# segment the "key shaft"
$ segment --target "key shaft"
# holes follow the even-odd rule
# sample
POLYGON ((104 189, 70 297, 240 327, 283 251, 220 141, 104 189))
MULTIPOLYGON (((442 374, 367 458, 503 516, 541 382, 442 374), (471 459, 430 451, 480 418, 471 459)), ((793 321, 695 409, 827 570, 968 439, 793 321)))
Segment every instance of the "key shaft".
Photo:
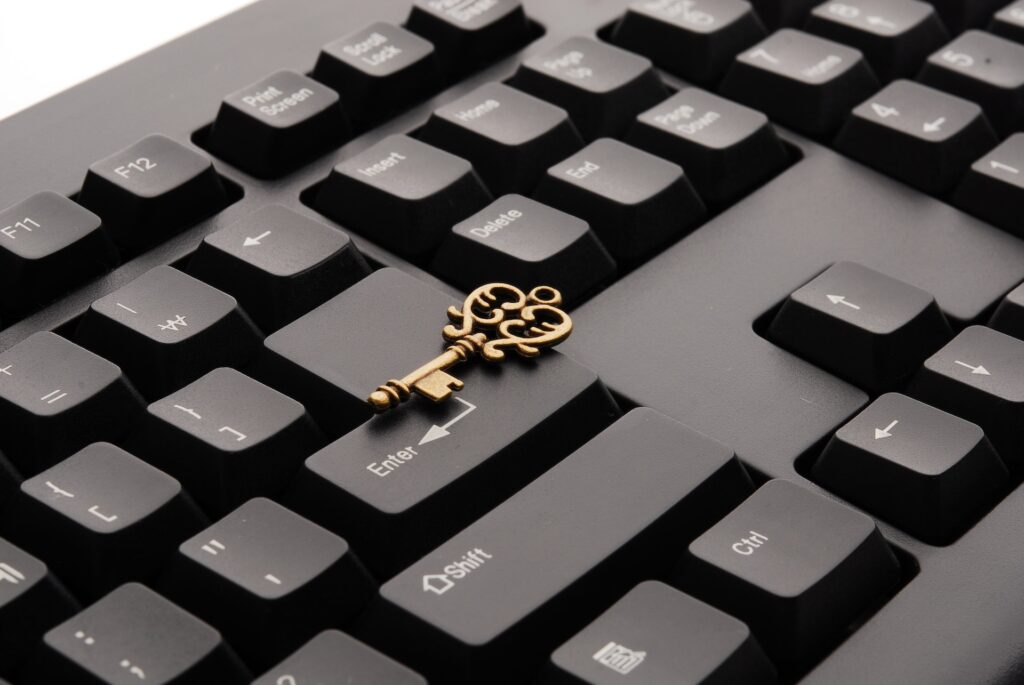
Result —
POLYGON ((478 351, 487 339, 486 333, 478 332, 469 335, 453 343, 440 355, 399 380, 392 379, 377 388, 369 397, 369 402, 375 412, 381 413, 410 399, 413 390, 436 402, 442 401, 451 395, 453 391, 461 389, 465 383, 445 372, 451 367, 466 360, 478 351))

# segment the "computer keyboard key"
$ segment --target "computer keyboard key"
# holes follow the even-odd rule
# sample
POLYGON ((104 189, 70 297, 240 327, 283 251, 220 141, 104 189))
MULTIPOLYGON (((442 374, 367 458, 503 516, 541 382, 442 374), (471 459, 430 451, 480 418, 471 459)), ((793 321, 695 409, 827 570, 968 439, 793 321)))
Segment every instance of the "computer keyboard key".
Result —
POLYGON ((1020 43, 1024 43, 1024 0, 1018 0, 1000 10, 994 17, 988 28, 989 32, 1020 43))
POLYGON ((163 135, 155 133, 91 165, 83 183, 78 202, 101 217, 104 228, 123 252, 134 254, 217 212, 229 202, 227 192, 209 158, 163 135))
POLYGON ((366 624, 367 635, 438 683, 522 683, 542 665, 541 660, 606 607, 608 601, 644 579, 666 573, 689 539, 752 491, 748 475, 729 449, 650 409, 635 409, 502 504, 385 584, 366 624), (404 637, 400 642, 389 638, 396 630, 404 637))
POLYGON ((763 39, 767 33, 749 3, 744 0, 671 0, 667 2, 652 2, 648 0, 639 0, 630 4, 622 19, 616 24, 610 41, 630 51, 647 57, 661 68, 690 82, 705 85, 714 84, 723 76, 736 54, 763 39))
POLYGON ((978 30, 971 30, 961 35, 929 57, 917 78, 924 83, 980 104, 998 132, 1004 136, 1019 130, 1024 116, 1024 45, 978 30))
POLYGON ((0 213, 0 314, 15 316, 47 303, 88 279, 106 272, 118 263, 116 251, 102 227, 99 217, 63 196, 51 191, 42 191, 0 213))
POLYGON ((440 243, 451 226, 491 201, 491 197, 469 161, 405 135, 392 135, 336 165, 317 193, 315 203, 317 209, 346 228, 357 232, 410 259, 423 260, 440 243))
POLYGON ((550 168, 535 194, 536 199, 586 221, 615 260, 629 264, 635 263, 696 228, 706 218, 707 210, 680 166, 613 139, 603 138, 592 143, 574 155, 550 168))
POLYGON ((952 190, 976 158, 999 143, 996 135, 980 107, 974 103, 910 81, 899 80, 891 84, 856 108, 838 136, 836 146, 839 151, 925 192, 941 194, 952 190))
POLYGON ((207 236, 189 261, 188 272, 195 277, 237 298, 242 308, 263 331, 274 331, 314 308, 369 273, 368 265, 347 234, 280 205, 269 205, 234 223, 207 236))
POLYGON ((501 83, 488 83, 460 98, 435 110, 417 136, 423 140, 469 160, 492 192, 497 195, 513 192, 530 193, 549 167, 584 146, 566 111, 545 101, 501 83))
POLYGON ((626 139, 628 143, 680 165, 692 181, 699 194, 709 205, 718 206, 732 203, 780 172, 788 163, 788 154, 767 117, 761 113, 697 88, 685 88, 668 99, 637 117, 626 139))
POLYGON ((668 92, 648 59, 591 38, 574 36, 548 51, 535 55, 524 61, 510 83, 515 87, 564 108, 585 140, 593 140, 599 137, 621 135, 636 115, 665 98, 668 92))
POLYGON ((170 266, 159 266, 92 304, 77 326, 76 339, 86 347, 119 364, 147 398, 158 397, 195 379, 211 369, 221 366, 239 366, 245 364, 258 348, 262 337, 232 297, 170 266))
POLYGON ((477 70, 489 62, 526 44, 532 37, 529 22, 519 0, 413 0, 412 8, 405 25, 411 31, 425 38, 434 44, 445 70, 451 75, 459 75, 477 70))
POLYGON ((231 368, 218 368, 149 406, 147 418, 128 439, 128 443, 140 457, 179 479, 206 512, 219 514, 228 511, 255 495, 275 495, 282 491, 304 459, 323 444, 322 436, 301 404, 231 368))
POLYGON ((283 175, 304 163, 342 144, 350 134, 350 125, 338 94, 325 85, 295 71, 280 70, 225 97, 209 133, 209 148, 228 162, 257 177, 270 178, 283 175))
POLYGON ((1024 283, 1006 295, 995 311, 989 324, 990 327, 1024 341, 1024 283))
POLYGON ((441 76, 434 47, 430 42, 399 26, 383 22, 377 22, 325 45, 321 51, 312 74, 313 78, 325 84, 339 93, 346 112, 353 121, 363 124, 381 121, 398 110, 419 101, 440 88, 441 76))
POLYGON ((750 0, 758 15, 768 27, 773 29, 782 26, 791 26, 802 25, 810 12, 821 0, 750 0))
POLYGON ((240 685, 250 682, 249 674, 216 630, 143 585, 129 583, 121 586, 73 617, 46 633, 41 647, 21 675, 27 685, 81 685, 150 683, 156 685, 195 683, 215 683, 219 685, 240 685))
POLYGON ((953 198, 954 204, 972 214, 1020 237, 1024 237, 1024 212, 1020 211, 1024 204, 1024 133, 1018 133, 1008 138, 1000 145, 977 160, 967 172, 953 198))
POLYGON ((279 664, 254 681, 253 685, 301 685, 308 683, 367 685, 426 685, 427 681, 416 673, 381 653, 344 633, 336 630, 327 630, 316 636, 279 664))
POLYGON ((934 5, 948 28, 955 34, 973 26, 985 25, 998 10, 1006 5, 1007 0, 931 0, 930 4, 934 5))
POLYGON ((832 492, 925 541, 935 544, 949 544, 969 526, 1007 484, 1008 472, 981 428, 974 424, 901 394, 891 393, 880 397, 844 426, 838 430, 812 468, 811 477, 832 492))
POLYGON ((102 440, 117 440, 129 430, 143 409, 143 401, 116 365, 51 332, 43 331, 34 334, 0 354, 0 424, 18 428, 0 433, 0 447, 25 476, 34 475, 91 443, 102 440))
POLYGON ((223 630, 227 639, 254 670, 265 670, 324 629, 346 625, 366 604, 374 590, 374 584, 343 539, 267 499, 257 497, 181 545, 177 558, 161 583, 168 596, 223 630))
POLYGON ((486 282, 507 282, 527 292, 538 284, 550 285, 561 292, 564 304, 571 307, 613 276, 617 265, 598 240, 585 221, 517 194, 510 194, 499 198, 487 207, 451 228, 448 237, 438 249, 429 270, 467 292, 486 282))
POLYGON ((808 135, 826 137, 833 134, 853 107, 878 90, 878 81, 859 50, 793 29, 782 29, 754 47, 739 55, 723 81, 719 90, 725 97, 741 102, 767 114, 773 121, 808 135))
POLYGON ((806 24, 806 31, 860 49, 880 80, 885 83, 897 78, 909 78, 915 75, 926 58, 949 40, 949 34, 938 15, 930 4, 916 0, 846 0, 842 3, 829 1, 821 4, 812 11, 806 24))
POLYGON ((983 326, 971 326, 962 331, 950 342, 928 359, 908 387, 908 394, 978 425, 982 428, 1011 472, 1019 472, 1024 465, 1024 433, 1019 429, 1024 417, 1024 341, 983 326))
POLYGON ((78 610, 78 604, 49 571, 46 564, 0 537, 0 646, 0 675, 13 675, 18 665, 36 645, 45 631, 78 610))
POLYGON ((785 480, 771 480, 691 544, 676 572, 675 581, 681 588, 746 622, 770 657, 785 668, 798 668, 838 641, 849 624, 899 583, 900 564, 870 517, 785 480))
POLYGON ((863 388, 876 391, 891 387, 913 375, 925 358, 949 340, 952 335, 950 327, 932 295, 913 286, 855 263, 841 262, 832 266, 789 296, 769 326, 768 337, 782 346, 863 388))
POLYGON ((6 537, 49 562, 54 571, 79 598, 96 598, 128 580, 152 580, 171 557, 177 544, 204 526, 205 519, 175 479, 109 443, 95 443, 22 484, 20 493, 8 507, 0 524, 6 537))

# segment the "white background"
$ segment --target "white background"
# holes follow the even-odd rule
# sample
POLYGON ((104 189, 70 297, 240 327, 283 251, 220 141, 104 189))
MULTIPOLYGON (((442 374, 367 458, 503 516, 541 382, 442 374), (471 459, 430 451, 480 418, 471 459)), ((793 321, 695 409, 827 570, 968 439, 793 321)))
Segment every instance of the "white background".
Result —
POLYGON ((253 0, 0 0, 0 119, 41 100, 247 4, 253 0))

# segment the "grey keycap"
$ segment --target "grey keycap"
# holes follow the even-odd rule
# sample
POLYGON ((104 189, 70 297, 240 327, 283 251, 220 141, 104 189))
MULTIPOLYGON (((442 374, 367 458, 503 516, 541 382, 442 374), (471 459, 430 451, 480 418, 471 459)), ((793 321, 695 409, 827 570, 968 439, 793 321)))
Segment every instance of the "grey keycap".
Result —
POLYGON ((528 41, 532 33, 520 0, 472 0, 456 3, 431 0, 414 0, 406 24, 409 29, 434 43, 446 71, 451 75, 459 75, 479 68, 482 64, 514 50, 528 41))
POLYGON ((954 197, 954 203, 963 209, 1018 236, 1024 236, 1024 213, 1018 211, 1024 201, 1024 133, 1018 133, 1008 138, 999 146, 983 155, 968 170, 954 197))
POLYGON ((349 685, 426 685, 426 680, 404 666, 368 646, 337 630, 329 630, 319 634, 278 665, 274 667, 252 684, 259 685, 300 685, 306 682, 327 684, 334 683, 349 685))
POLYGON ((1024 43, 1024 0, 1017 1, 1007 5, 994 16, 988 30, 992 33, 1020 43, 1024 43))
POLYGON ((1024 283, 1014 289, 1000 302, 992 316, 989 326, 994 329, 1022 340, 1024 340, 1024 283))

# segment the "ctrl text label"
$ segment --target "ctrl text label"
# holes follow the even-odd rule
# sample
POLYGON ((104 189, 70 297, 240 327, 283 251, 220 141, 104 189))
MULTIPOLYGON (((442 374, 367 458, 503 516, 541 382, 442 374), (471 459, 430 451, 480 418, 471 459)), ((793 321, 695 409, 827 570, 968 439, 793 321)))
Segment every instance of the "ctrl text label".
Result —
POLYGON ((751 530, 748 537, 741 538, 740 540, 732 545, 732 550, 738 554, 745 556, 753 555, 755 551, 768 541, 768 537, 751 530))
POLYGON ((494 559, 492 555, 478 547, 463 555, 460 559, 447 565, 442 569, 442 573, 424 575, 422 581, 423 591, 439 595, 443 595, 455 586, 457 581, 466 577, 483 566, 487 561, 494 559))

